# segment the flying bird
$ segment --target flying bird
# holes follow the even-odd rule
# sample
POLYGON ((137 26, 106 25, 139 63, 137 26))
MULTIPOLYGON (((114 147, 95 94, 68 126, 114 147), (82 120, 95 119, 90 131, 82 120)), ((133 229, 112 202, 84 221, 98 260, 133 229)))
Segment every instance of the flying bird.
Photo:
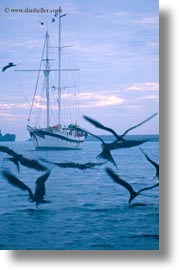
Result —
POLYGON ((149 162, 154 166, 156 170, 156 173, 155 178, 156 176, 159 180, 159 164, 155 162, 150 158, 149 157, 144 151, 144 150, 139 147, 140 150, 144 155, 149 162))
POLYGON ((5 70, 14 66, 16 66, 16 64, 13 64, 11 61, 10 63, 2 68, 2 72, 6 71, 5 70))
POLYGON ((129 201, 128 201, 130 206, 131 201, 139 195, 143 191, 152 189, 160 185, 159 184, 159 183, 153 185, 149 187, 143 188, 136 192, 129 183, 123 180, 116 174, 115 174, 113 170, 109 168, 106 168, 106 171, 107 173, 113 180, 115 182, 122 186, 128 190, 130 194, 129 201))
POLYGON ((138 127, 145 123, 158 114, 156 113, 155 113, 143 121, 136 125, 126 130, 122 135, 118 135, 114 130, 103 125, 97 121, 87 116, 84 116, 85 119, 96 127, 102 129, 106 130, 110 132, 114 135, 116 139, 113 142, 109 143, 105 143, 103 139, 101 137, 94 134, 88 131, 84 131, 87 133, 101 141, 102 143, 101 148, 102 146, 102 152, 96 157, 99 158, 106 159, 112 163, 117 167, 115 162, 110 152, 112 150, 122 148, 128 148, 136 146, 144 143, 148 141, 146 140, 126 140, 123 138, 127 133, 133 129, 138 127))
POLYGON ((153 114, 149 117, 143 121, 138 124, 137 124, 134 126, 133 126, 125 131, 122 135, 118 135, 112 128, 107 127, 95 120, 87 116, 83 116, 85 120, 86 120, 92 124, 96 127, 100 129, 101 129, 111 132, 116 138, 116 140, 126 140, 123 137, 130 131, 133 129, 134 129, 142 125, 150 120, 158 114, 156 113, 153 114))
POLYGON ((2 152, 6 153, 12 157, 8 158, 7 159, 14 163, 17 167, 19 173, 20 168, 19 164, 20 164, 29 168, 36 169, 34 170, 40 171, 44 171, 48 169, 48 168, 39 163, 37 160, 25 158, 23 155, 19 154, 18 154, 14 151, 8 147, 4 146, 0 146, 0 152, 2 152))
POLYGON ((51 22, 55 22, 55 20, 56 19, 52 18, 51 22))
POLYGON ((45 191, 45 183, 48 178, 50 174, 50 171, 39 177, 36 181, 36 183, 35 192, 33 193, 31 189, 25 184, 10 172, 5 170, 2 173, 5 178, 10 184, 15 186, 22 190, 27 191, 28 191, 29 195, 29 198, 30 202, 35 202, 37 207, 40 204, 50 203, 51 202, 44 199, 45 191))
POLYGON ((77 168, 81 170, 84 170, 92 168, 96 166, 100 166, 105 164, 107 162, 97 163, 92 163, 90 162, 82 164, 78 163, 71 162, 61 163, 52 162, 47 160, 43 158, 41 158, 42 161, 55 165, 62 168, 77 168))
POLYGON ((43 25, 44 25, 44 22, 39 21, 40 24, 43 25))

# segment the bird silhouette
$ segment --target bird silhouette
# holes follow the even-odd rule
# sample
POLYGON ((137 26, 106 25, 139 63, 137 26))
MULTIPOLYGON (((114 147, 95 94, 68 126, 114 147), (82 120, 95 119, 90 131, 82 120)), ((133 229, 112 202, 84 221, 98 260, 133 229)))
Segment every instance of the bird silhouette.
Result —
POLYGON ((39 177, 36 181, 36 183, 35 192, 33 193, 31 189, 14 175, 10 172, 6 170, 5 169, 2 173, 5 178, 10 184, 15 186, 22 190, 27 191, 28 191, 29 194, 29 198, 30 202, 35 202, 37 207, 40 204, 50 203, 50 201, 44 199, 45 191, 45 183, 48 178, 50 174, 50 171, 47 172, 43 175, 39 177))
POLYGON ((96 166, 100 166, 105 164, 107 162, 95 163, 90 162, 82 164, 78 163, 70 162, 61 163, 53 162, 47 160, 43 158, 41 158, 42 161, 55 165, 62 168, 77 168, 81 170, 84 170, 92 168, 96 166))
POLYGON ((143 188, 136 192, 129 183, 120 178, 117 174, 115 174, 113 170, 109 168, 106 168, 106 171, 107 173, 113 180, 115 182, 127 189, 130 194, 129 201, 128 201, 130 206, 131 201, 133 200, 143 191, 152 189, 160 185, 159 184, 159 183, 152 185, 153 186, 143 188))
POLYGON ((42 25, 44 25, 44 22, 40 21, 38 22, 42 25))
POLYGON ((6 71, 5 70, 14 66, 16 66, 16 64, 13 64, 11 61, 10 63, 2 68, 2 72, 6 71))
POLYGON ((19 164, 20 164, 29 168, 36 169, 34 170, 40 171, 44 171, 48 169, 48 168, 39 163, 37 160, 25 158, 23 155, 19 154, 18 154, 14 151, 8 147, 4 146, 0 146, 0 152, 2 152, 6 153, 12 157, 8 158, 7 159, 14 163, 17 167, 19 173, 20 168, 19 164))
POLYGON ((140 150, 144 155, 149 162, 154 166, 156 170, 156 173, 155 178, 156 176, 159 180, 159 164, 158 164, 155 162, 150 158, 149 157, 144 151, 144 150, 139 147, 140 150))
POLYGON ((118 135, 114 130, 103 125, 97 121, 87 116, 83 116, 85 119, 96 127, 101 129, 106 130, 110 132, 114 135, 116 139, 113 142, 109 143, 104 142, 104 141, 101 137, 94 134, 90 132, 85 130, 87 133, 101 141, 102 143, 101 148, 102 146, 102 152, 96 157, 99 158, 106 159, 112 163, 117 167, 115 162, 112 156, 110 151, 113 150, 121 148, 128 148, 132 147, 137 146, 144 143, 148 141, 149 140, 127 140, 123 138, 127 133, 133 129, 138 127, 142 125, 158 114, 156 113, 155 113, 143 121, 136 125, 126 130, 122 135, 118 135))
POLYGON ((55 22, 55 20, 56 19, 52 18, 51 22, 55 22))

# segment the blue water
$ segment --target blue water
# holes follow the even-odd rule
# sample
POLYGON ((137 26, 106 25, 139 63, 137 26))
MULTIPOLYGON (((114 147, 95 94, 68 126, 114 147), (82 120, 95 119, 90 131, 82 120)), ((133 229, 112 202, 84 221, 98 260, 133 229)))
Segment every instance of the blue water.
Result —
MULTIPOLYGON (((34 204, 29 202, 27 193, 12 186, 0 175, 0 249, 4 250, 159 250, 159 187, 145 192, 146 196, 140 195, 134 199, 133 204, 141 203, 146 205, 136 206, 128 206, 129 194, 127 190, 112 181, 112 180, 105 172, 104 167, 110 167, 124 179, 128 181, 136 191, 141 188, 158 182, 154 179, 155 169, 144 157, 137 147, 132 148, 116 150, 112 152, 115 160, 118 166, 118 170, 110 163, 84 171, 78 169, 60 168, 55 166, 47 165, 52 169, 51 174, 46 183, 46 194, 45 199, 50 200, 50 204, 40 205, 38 210, 34 204)), ((57 162, 63 162, 72 161, 81 163, 92 162, 97 162, 96 157, 101 150, 99 142, 91 141, 87 141, 84 145, 83 149, 79 151, 34 151, 31 142, 18 142, 0 143, 9 147, 29 158, 33 158, 37 159, 41 157, 57 162)), ((34 191, 35 185, 35 181, 42 173, 22 166, 19 175, 15 166, 10 161, 4 160, 8 155, 4 153, 0 153, 0 171, 5 168, 10 170, 15 174, 34 191)), ((152 159, 158 161, 159 142, 147 142, 141 146, 152 159)))

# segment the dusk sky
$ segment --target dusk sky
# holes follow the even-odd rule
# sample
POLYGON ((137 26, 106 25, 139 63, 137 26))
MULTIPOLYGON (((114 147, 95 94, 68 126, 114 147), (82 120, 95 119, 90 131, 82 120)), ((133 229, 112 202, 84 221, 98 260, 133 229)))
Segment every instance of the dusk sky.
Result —
MULTIPOLYGON (((41 9, 57 9, 59 5, 67 15, 64 19, 72 41, 74 47, 76 63, 80 70, 79 98, 80 120, 80 126, 97 134, 107 134, 91 125, 81 118, 83 114, 94 118, 105 125, 115 129, 119 134, 123 133, 127 128, 140 122, 159 110, 159 13, 157 0, 93 0, 89 1, 79 0, 65 0, 61 1, 39 0, 24 1, 20 0, 0 0, 0 22, 1 32, 0 47, 1 69, 10 62, 17 63, 17 67, 9 69, 4 72, 0 72, 0 128, 3 133, 15 133, 18 141, 30 138, 26 128, 31 102, 35 86, 37 74, 24 72, 18 73, 14 69, 38 69, 43 45, 46 27, 40 25, 39 21, 48 22, 49 30, 52 39, 52 43, 56 43, 57 35, 57 23, 50 23, 54 13, 31 13, 11 12, 11 9, 41 9)), ((133 131, 129 134, 159 134, 159 115, 149 122, 133 131)))

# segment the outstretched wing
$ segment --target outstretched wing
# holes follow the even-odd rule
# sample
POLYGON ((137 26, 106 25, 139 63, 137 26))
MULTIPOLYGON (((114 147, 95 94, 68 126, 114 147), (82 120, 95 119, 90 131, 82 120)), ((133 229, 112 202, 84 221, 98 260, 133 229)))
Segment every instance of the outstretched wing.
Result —
POLYGON ((37 160, 29 159, 26 158, 22 156, 19 158, 19 163, 20 161, 21 165, 23 165, 29 168, 32 168, 39 171, 44 171, 48 169, 48 168, 39 163, 37 160))
POLYGON ((124 137, 127 133, 133 129, 134 129, 142 125, 150 120, 158 114, 159 113, 155 113, 140 123, 126 130, 120 137, 124 137))
POLYGON ((6 146, 0 146, 0 152, 2 152, 6 153, 11 156, 14 157, 16 157, 21 156, 14 151, 8 147, 6 146))
POLYGON ((3 175, 10 184, 15 186, 22 190, 27 190, 29 193, 29 197, 32 201, 33 199, 33 194, 30 188, 25 184, 21 181, 15 176, 9 172, 5 170, 2 173, 3 175))
POLYGON ((122 186, 128 190, 130 194, 134 194, 135 192, 131 185, 127 183, 127 182, 123 180, 116 174, 115 174, 113 170, 109 168, 107 168, 106 171, 107 173, 113 180, 115 182, 122 186))
POLYGON ((158 184, 160 183, 157 183, 149 187, 143 188, 138 191, 138 193, 141 193, 143 191, 152 189, 160 185, 158 184))
POLYGON ((43 200, 45 193, 45 182, 48 178, 50 174, 50 171, 48 171, 48 172, 41 176, 36 180, 36 186, 34 195, 34 199, 35 201, 39 201, 43 200))
POLYGON ((96 127, 100 129, 101 129, 111 132, 116 138, 117 139, 121 138, 120 137, 114 130, 103 125, 97 121, 87 116, 83 116, 85 119, 96 127))
POLYGON ((159 180, 159 164, 158 164, 151 159, 149 157, 144 151, 143 149, 139 148, 149 162, 155 167, 156 171, 156 176, 159 180))

